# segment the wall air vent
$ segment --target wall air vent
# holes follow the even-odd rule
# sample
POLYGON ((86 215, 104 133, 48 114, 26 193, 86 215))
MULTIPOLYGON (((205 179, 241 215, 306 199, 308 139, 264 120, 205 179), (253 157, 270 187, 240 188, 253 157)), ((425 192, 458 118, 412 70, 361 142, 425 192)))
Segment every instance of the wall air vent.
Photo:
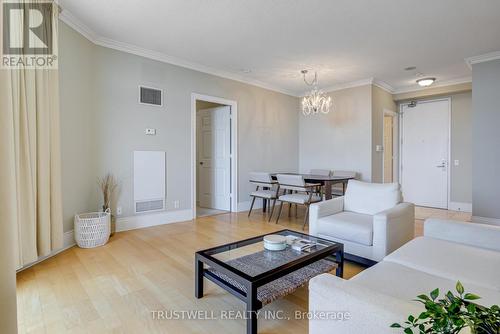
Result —
POLYGON ((134 151, 133 158, 133 186, 135 213, 139 213, 164 210, 165 209, 166 187, 166 153, 163 151, 134 151))
POLYGON ((136 207, 135 208, 135 212, 138 213, 153 211, 163 210, 164 208, 164 202, 163 198, 158 200, 145 201, 137 202, 135 203, 136 207))
POLYGON ((149 87, 143 86, 139 86, 139 103, 148 105, 157 106, 163 106, 163 90, 156 88, 149 87))

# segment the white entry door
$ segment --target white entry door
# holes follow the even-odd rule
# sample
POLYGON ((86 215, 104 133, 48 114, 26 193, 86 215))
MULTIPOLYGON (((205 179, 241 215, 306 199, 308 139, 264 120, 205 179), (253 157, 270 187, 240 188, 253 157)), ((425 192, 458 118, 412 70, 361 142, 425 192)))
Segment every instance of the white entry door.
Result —
POLYGON ((449 155, 450 101, 447 99, 417 103, 414 107, 402 104, 401 113, 402 128, 401 159, 401 177, 404 200, 418 205, 439 208, 448 208, 448 191, 449 155))
POLYGON ((197 143, 198 195, 199 206, 202 207, 223 210, 230 210, 230 171, 231 159, 230 154, 231 150, 230 115, 230 106, 207 109, 198 111, 197 119, 198 127, 197 143))

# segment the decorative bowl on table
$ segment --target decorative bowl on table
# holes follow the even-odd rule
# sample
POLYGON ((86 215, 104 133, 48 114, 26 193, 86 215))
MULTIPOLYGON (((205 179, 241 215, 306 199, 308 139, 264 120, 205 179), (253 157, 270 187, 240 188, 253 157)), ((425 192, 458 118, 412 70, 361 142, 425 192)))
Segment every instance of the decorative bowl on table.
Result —
POLYGON ((270 234, 272 235, 267 235, 263 237, 264 243, 264 248, 271 251, 279 251, 284 250, 287 246, 287 239, 285 236, 279 235, 274 235, 270 234))

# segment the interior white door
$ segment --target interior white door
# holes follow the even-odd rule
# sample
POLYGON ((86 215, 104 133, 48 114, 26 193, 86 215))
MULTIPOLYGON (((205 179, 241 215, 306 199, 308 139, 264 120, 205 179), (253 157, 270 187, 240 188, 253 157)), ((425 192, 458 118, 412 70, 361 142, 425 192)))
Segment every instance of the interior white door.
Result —
POLYGON ((435 100, 437 101, 420 102, 414 107, 402 105, 402 117, 401 172, 402 190, 405 201, 411 202, 417 205, 439 208, 448 208, 448 202, 449 144, 450 112, 449 100, 435 100))
POLYGON ((230 210, 230 171, 231 157, 230 106, 199 110, 197 118, 199 124, 199 128, 197 145, 198 157, 198 200, 201 207, 223 210, 230 210))

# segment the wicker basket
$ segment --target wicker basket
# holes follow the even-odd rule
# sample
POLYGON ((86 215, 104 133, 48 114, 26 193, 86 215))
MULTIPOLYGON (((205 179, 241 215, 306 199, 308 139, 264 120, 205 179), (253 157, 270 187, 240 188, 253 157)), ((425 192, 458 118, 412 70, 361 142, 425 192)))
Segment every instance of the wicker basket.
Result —
POLYGON ((104 245, 109 239, 111 229, 110 228, 110 217, 111 215, 109 209, 104 212, 87 213, 75 215, 74 224, 74 234, 77 245, 81 248, 92 248, 104 245))

